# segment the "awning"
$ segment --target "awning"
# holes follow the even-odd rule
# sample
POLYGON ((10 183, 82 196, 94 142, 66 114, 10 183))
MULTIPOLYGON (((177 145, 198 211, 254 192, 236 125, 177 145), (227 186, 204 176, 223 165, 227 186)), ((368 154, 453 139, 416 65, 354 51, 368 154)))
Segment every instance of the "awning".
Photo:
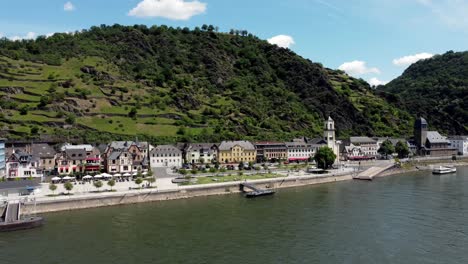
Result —
POLYGON ((87 175, 82 178, 84 179, 90 179, 94 178, 90 175, 87 175))
POLYGON ((292 161, 306 161, 310 158, 290 158, 287 160, 292 161))
POLYGON ((58 181, 62 179, 59 177, 54 177, 50 180, 54 181, 58 181))

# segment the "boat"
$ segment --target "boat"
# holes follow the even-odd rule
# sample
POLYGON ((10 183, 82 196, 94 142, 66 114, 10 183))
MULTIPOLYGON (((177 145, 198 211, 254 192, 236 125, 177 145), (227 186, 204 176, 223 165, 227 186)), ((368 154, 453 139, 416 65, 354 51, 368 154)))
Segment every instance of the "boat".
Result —
POLYGON ((253 191, 245 193, 245 197, 250 198, 273 195, 276 192, 272 190, 255 190, 257 191, 253 191))
POLYGON ((0 232, 13 231, 33 228, 41 226, 45 220, 41 217, 35 216, 21 216, 21 202, 7 202, 4 207, 0 209, 1 214, 0 217, 0 232))
POLYGON ((458 170, 454 167, 450 167, 440 166, 438 167, 433 169, 432 172, 434 174, 445 174, 454 173, 458 170))

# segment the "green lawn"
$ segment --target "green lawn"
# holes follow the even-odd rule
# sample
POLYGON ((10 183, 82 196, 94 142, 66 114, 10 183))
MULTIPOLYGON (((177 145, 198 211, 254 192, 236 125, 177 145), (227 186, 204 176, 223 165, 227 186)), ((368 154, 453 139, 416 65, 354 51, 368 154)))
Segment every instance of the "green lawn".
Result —
POLYGON ((239 181, 250 180, 267 179, 284 177, 284 176, 277 174, 267 173, 263 174, 245 175, 239 176, 237 172, 236 172, 230 176, 226 176, 204 177, 196 177, 197 181, 193 183, 188 184, 191 185, 197 185, 201 184, 218 183, 228 182, 239 181))

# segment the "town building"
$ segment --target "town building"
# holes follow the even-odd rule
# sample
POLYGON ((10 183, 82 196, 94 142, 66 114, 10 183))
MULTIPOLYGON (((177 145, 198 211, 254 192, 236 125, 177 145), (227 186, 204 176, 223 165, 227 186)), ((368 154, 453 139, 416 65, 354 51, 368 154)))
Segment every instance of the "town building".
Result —
POLYGON ((37 169, 44 175, 49 175, 55 170, 56 164, 56 158, 57 154, 54 148, 48 144, 44 143, 39 143, 41 144, 32 144, 31 147, 31 151, 30 153, 39 160, 38 168, 37 169))
POLYGON ((0 138, 0 179, 4 178, 6 175, 6 149, 5 142, 6 144, 6 139, 2 138, 0 138))
POLYGON ((20 151, 14 151, 8 158, 6 162, 6 166, 7 176, 8 179, 25 178, 42 178, 42 174, 38 173, 39 160, 31 154, 20 151))
POLYGON ((185 159, 185 163, 192 164, 207 164, 215 162, 217 159, 218 148, 216 144, 212 143, 189 143, 184 147, 185 159))
POLYGON ((344 146, 342 155, 345 160, 366 160, 375 159, 378 155, 378 151, 377 153, 379 147, 376 140, 368 137, 350 137, 348 145, 344 146))
POLYGON ((299 139, 295 139, 291 142, 287 142, 285 143, 287 150, 287 160, 290 162, 303 162, 311 160, 314 156, 319 146, 315 144, 309 143, 307 139, 305 138, 301 138, 299 139))
POLYGON ((458 153, 458 155, 468 155, 468 136, 452 136, 447 139, 450 141, 450 145, 451 147, 456 149, 458 153))
POLYGON ((414 141, 417 148, 417 154, 421 156, 430 156, 435 157, 457 155, 457 149, 450 146, 450 141, 446 137, 441 135, 438 131, 428 131, 428 122, 423 118, 421 117, 416 119, 414 126, 414 141))
POLYGON ((112 141, 109 145, 103 155, 104 167, 108 169, 111 168, 108 172, 124 173, 129 171, 134 172, 143 171, 147 171, 149 167, 149 161, 148 156, 149 152, 153 147, 147 143, 149 142, 129 141, 112 141), (126 161, 131 158, 131 163, 126 161), (130 154, 130 156, 125 156, 126 154, 130 154), (116 162, 118 158, 120 161, 116 162), (117 167, 117 162, 119 164, 117 167))
POLYGON ((139 171, 137 170, 133 170, 134 166, 133 165, 133 157, 131 153, 127 151, 123 150, 115 150, 110 153, 106 158, 105 166, 105 170, 110 173, 134 173, 139 171))
POLYGON ((239 163, 241 162, 246 163, 251 162, 255 162, 256 158, 256 148, 251 142, 247 141, 222 141, 218 148, 218 163, 239 163))
POLYGON ((284 142, 265 141, 263 142, 257 142, 255 143, 255 147, 257 151, 257 155, 256 159, 258 163, 267 162, 272 162, 281 161, 287 160, 288 156, 288 153, 286 145, 284 142))
POLYGON ((96 173, 100 172, 101 166, 101 161, 100 154, 99 150, 91 145, 65 145, 60 148, 61 152, 58 156, 56 161, 57 165, 57 172, 61 175, 69 175, 77 173, 96 173))
POLYGON ((182 166, 183 158, 183 154, 181 150, 175 146, 171 145, 158 145, 150 151, 150 164, 152 168, 165 167, 174 167, 178 168, 182 166))

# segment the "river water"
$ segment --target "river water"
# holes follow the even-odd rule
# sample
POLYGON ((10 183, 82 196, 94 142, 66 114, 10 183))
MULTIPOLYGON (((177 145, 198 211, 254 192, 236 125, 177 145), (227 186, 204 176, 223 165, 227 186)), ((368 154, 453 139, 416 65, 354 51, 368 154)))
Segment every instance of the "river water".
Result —
POLYGON ((237 194, 153 203, 46 214, 47 223, 39 229, 0 234, 0 263, 174 263, 370 263, 468 263, 468 168, 459 168, 457 174, 438 176, 425 172, 376 179, 372 182, 352 181, 280 190, 275 196, 249 200, 237 194))

